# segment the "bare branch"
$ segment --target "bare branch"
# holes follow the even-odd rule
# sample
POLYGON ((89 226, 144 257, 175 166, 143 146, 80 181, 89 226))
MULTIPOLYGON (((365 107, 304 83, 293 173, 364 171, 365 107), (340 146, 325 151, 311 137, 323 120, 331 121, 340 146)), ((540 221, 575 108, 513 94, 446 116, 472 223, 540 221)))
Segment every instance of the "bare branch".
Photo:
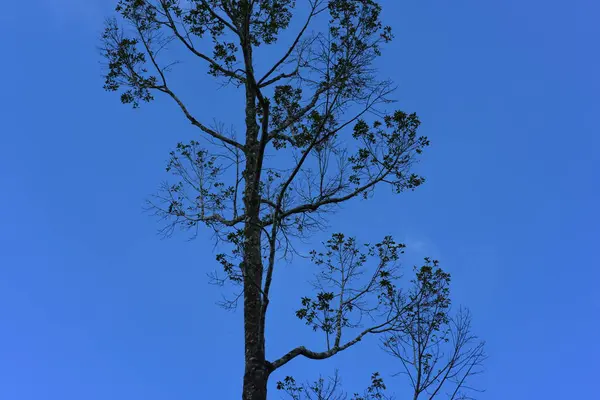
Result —
MULTIPOLYGON (((225 76, 236 79, 241 83, 245 82, 245 77, 237 74, 233 71, 223 67, 222 65, 215 60, 204 53, 196 49, 192 42, 184 37, 178 29, 170 8, 167 2, 162 0, 160 1, 164 14, 168 20, 166 24, 183 45, 192 53, 198 57, 208 62, 213 68, 221 73, 225 76)), ((223 20, 215 13, 211 11, 212 15, 217 17, 221 21, 223 20)), ((233 30, 237 35, 237 30, 233 30)), ((206 6, 210 9, 211 9, 211 6, 206 6)), ((226 23, 227 27, 231 25, 226 23)), ((205 0, 203 3, 206 4, 205 0)))
POLYGON ((312 262, 322 268, 314 285, 318 292, 315 301, 308 298, 302 298, 303 308, 297 311, 296 315, 316 330, 322 330, 329 337, 330 332, 335 332, 335 339, 332 347, 328 339, 328 350, 320 352, 311 351, 303 346, 295 348, 271 364, 271 369, 276 369, 300 355, 312 359, 327 359, 359 342, 368 334, 378 334, 394 330, 406 312, 413 305, 404 302, 404 298, 394 285, 392 280, 396 278, 396 262, 405 245, 395 243, 391 238, 387 237, 381 243, 360 247, 353 238, 346 238, 341 234, 334 234, 326 244, 326 251, 321 253, 312 252, 312 262), (363 329, 350 340, 342 344, 342 330, 347 327, 358 327, 363 316, 367 316, 374 321, 369 328, 363 329), (377 257, 379 260, 366 282, 362 283, 360 278, 366 272, 366 262, 369 257, 377 257), (339 303, 336 309, 331 308, 330 304, 336 297, 339 303), (375 313, 381 317, 377 322, 375 313))
POLYGON ((206 133, 212 137, 230 145, 239 149, 245 152, 245 148, 243 145, 232 139, 222 135, 205 125, 200 122, 190 113, 185 105, 177 96, 171 89, 166 86, 156 87, 160 91, 169 95, 176 103, 189 121, 195 126, 199 128, 206 133))
POLYGON ((309 26, 313 18, 327 8, 318 8, 323 4, 323 0, 310 0, 309 2, 311 7, 309 15, 304 25, 282 58, 280 58, 264 76, 257 83, 259 87, 265 87, 270 85, 278 80, 294 76, 298 71, 296 71, 290 74, 282 74, 275 78, 268 80, 271 75, 287 60, 294 51, 301 40, 305 32, 309 26))

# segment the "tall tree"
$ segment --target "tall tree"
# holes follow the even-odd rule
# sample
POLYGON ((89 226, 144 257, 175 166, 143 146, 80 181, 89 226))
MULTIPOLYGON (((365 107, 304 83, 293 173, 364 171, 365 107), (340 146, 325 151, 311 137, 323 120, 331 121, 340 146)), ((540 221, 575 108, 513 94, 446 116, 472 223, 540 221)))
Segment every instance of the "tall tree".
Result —
MULTIPOLYGON (((225 276, 215 276, 216 281, 237 284, 240 292, 226 304, 231 307, 243 298, 245 361, 243 400, 266 400, 268 378, 272 373, 298 357, 326 360, 360 342, 366 335, 407 332, 407 321, 427 305, 429 283, 425 286, 420 276, 429 274, 439 280, 447 276, 436 266, 428 264, 419 270, 411 290, 398 286, 397 261, 404 246, 387 237, 377 245, 359 246, 354 239, 334 233, 323 252, 312 252, 312 261, 322 268, 316 279, 314 296, 303 297, 297 316, 326 336, 326 350, 318 351, 300 346, 272 361, 265 358, 265 327, 275 270, 294 251, 293 238, 305 237, 325 226, 326 215, 343 203, 356 198, 368 198, 378 186, 388 186, 397 193, 416 188, 425 181, 410 170, 416 158, 430 142, 416 133, 420 122, 415 113, 385 110, 394 88, 390 81, 379 79, 373 65, 383 45, 393 39, 391 29, 380 22, 381 5, 375 0, 289 0, 119 0, 116 10, 118 17, 108 20, 103 37, 103 52, 108 63, 104 88, 121 93, 121 101, 137 107, 160 93, 172 99, 188 121, 202 133, 197 140, 176 145, 167 168, 176 180, 165 185, 150 206, 169 221, 167 228, 195 228, 202 224, 210 227, 229 250, 217 255, 225 276), (194 113, 170 84, 173 61, 166 50, 178 45, 205 64, 210 75, 243 91, 245 103, 239 114, 244 116, 244 133, 238 137, 219 125, 211 126, 194 113), (280 54, 270 66, 256 62, 255 51, 260 47, 272 46, 271 51, 280 54), (304 19, 285 47, 277 42, 289 28, 294 14, 304 19)), ((421 391, 424 383, 418 383, 416 390, 421 391)), ((446 298, 438 293, 438 302, 446 298)))

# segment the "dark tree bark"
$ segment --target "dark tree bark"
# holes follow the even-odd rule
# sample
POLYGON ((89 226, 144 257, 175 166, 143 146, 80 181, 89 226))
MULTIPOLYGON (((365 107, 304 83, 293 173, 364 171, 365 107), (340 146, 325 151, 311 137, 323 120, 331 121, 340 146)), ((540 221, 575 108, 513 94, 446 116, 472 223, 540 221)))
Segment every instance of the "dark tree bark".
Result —
MULTIPOLYGON (((243 392, 242 399, 247 400, 266 400, 268 373, 265 353, 264 322, 261 316, 262 304, 263 300, 261 291, 263 274, 260 213, 261 195, 259 189, 262 167, 263 142, 258 138, 260 129, 257 123, 257 88, 254 78, 253 55, 249 22, 241 22, 241 43, 243 51, 244 64, 247 78, 245 84, 246 98, 245 117, 246 127, 246 136, 245 145, 246 163, 243 175, 246 184, 243 201, 246 214, 244 225, 243 265, 241 269, 245 275, 243 284, 244 306, 245 370, 243 380, 243 392)), ((241 7, 243 14, 242 21, 250 21, 251 7, 248 1, 243 1, 241 7)), ((268 114, 264 113, 262 119, 266 119, 268 114)), ((263 131, 263 136, 268 133, 263 131)))
MULTIPOLYGON (((262 303, 262 295, 261 291, 263 271, 261 248, 261 226, 258 218, 260 205, 260 198, 257 188, 258 142, 249 138, 245 173, 247 185, 244 197, 244 207, 248 216, 244 224, 243 233, 244 240, 242 265, 241 269, 245 275, 243 283, 243 292, 245 353, 245 369, 243 381, 243 400, 266 400, 268 372, 265 355, 264 323, 261 317, 262 303)), ((248 135, 253 135, 251 126, 248 135)))

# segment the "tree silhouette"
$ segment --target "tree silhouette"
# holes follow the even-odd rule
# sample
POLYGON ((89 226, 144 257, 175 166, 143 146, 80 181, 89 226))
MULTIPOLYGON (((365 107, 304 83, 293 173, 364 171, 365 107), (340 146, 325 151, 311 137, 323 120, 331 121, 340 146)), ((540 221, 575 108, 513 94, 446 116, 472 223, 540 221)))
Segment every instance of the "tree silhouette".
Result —
MULTIPOLYGON (((107 62, 105 90, 120 92, 121 101, 136 107, 160 94, 170 97, 188 121, 201 132, 197 140, 176 145, 166 169, 173 175, 148 205, 167 222, 163 233, 170 234, 175 228, 196 229, 203 224, 212 229, 226 251, 216 255, 224 273, 212 277, 216 283, 230 283, 240 288, 236 296, 223 302, 226 307, 235 307, 241 298, 244 312, 245 368, 242 399, 266 400, 268 379, 271 373, 297 358, 326 359, 360 342, 366 335, 391 335, 385 347, 409 366, 410 362, 397 347, 407 337, 421 338, 419 314, 445 299, 442 282, 448 276, 429 262, 418 271, 412 289, 399 288, 398 259, 404 246, 387 237, 376 245, 359 246, 354 239, 336 233, 325 245, 325 251, 310 254, 313 262, 323 268, 316 278, 314 295, 302 298, 297 317, 326 336, 326 349, 317 351, 300 346, 272 361, 265 358, 265 321, 272 298, 271 289, 277 264, 295 252, 294 242, 326 227, 327 216, 342 204, 357 198, 368 198, 378 186, 389 186, 396 194, 420 186, 425 180, 411 171, 416 158, 430 142, 416 133, 420 122, 415 113, 386 109, 392 102, 393 83, 379 78, 373 64, 383 45, 393 39, 391 28, 382 24, 380 3, 373 0, 122 0, 116 6, 117 17, 107 20, 102 49, 107 62), (170 50, 178 45, 207 66, 207 72, 224 84, 240 89, 246 102, 239 112, 244 118, 244 133, 238 136, 221 125, 210 126, 192 110, 169 83, 177 60, 169 59, 170 50), (256 62, 255 49, 268 46, 281 55, 270 66, 256 62), (305 18, 287 46, 278 43, 283 31, 289 31, 293 16, 305 18), (417 333, 411 333, 408 323, 416 324, 417 333)), ((415 394, 432 388, 430 369, 418 363, 417 374, 429 376, 415 383, 415 394)))

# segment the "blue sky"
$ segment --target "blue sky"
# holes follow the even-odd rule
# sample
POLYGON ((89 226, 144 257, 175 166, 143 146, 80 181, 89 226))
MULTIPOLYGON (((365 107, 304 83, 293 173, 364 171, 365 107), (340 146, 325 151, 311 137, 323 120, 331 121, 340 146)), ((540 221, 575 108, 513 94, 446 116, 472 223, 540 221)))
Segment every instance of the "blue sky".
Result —
MULTIPOLYGON (((332 226, 371 241, 390 233, 407 243, 407 265, 425 255, 436 256, 453 275, 454 302, 471 307, 476 332, 488 342, 489 361, 479 384, 487 389, 480 399, 587 399, 595 396, 600 354, 600 301, 597 294, 600 184, 600 100, 599 5, 592 0, 554 1, 443 1, 385 0, 385 19, 395 27, 396 39, 378 64, 382 74, 394 78, 400 87, 397 96, 402 109, 418 112, 432 144, 418 168, 429 180, 420 190, 395 197, 382 192, 368 203, 352 203, 332 219, 332 226)), ((142 212, 142 204, 163 178, 168 151, 179 141, 197 134, 170 103, 162 100, 136 111, 120 104, 117 96, 103 92, 97 42, 103 19, 115 5, 110 0, 31 0, 26 7, 14 1, 3 6, 0 29, 3 38, 0 148, 0 399, 14 400, 239 398, 243 358, 240 313, 227 313, 212 304, 220 298, 219 289, 208 285, 205 273, 215 267, 210 239, 206 232, 190 242, 184 234, 165 241, 156 236, 157 222, 142 212)), ((367 384, 370 371, 381 369, 391 388, 401 388, 406 382, 387 376, 398 369, 391 358, 372 356, 376 344, 370 341, 330 362, 314 363, 300 361, 282 373, 309 379, 345 363, 342 373, 351 391, 367 384)), ((289 296, 271 310, 268 354, 274 358, 311 335, 292 315, 297 298, 289 296)), ((216 91, 201 71, 187 84, 195 105, 207 118, 228 116, 226 91, 216 91)), ((276 294, 294 296, 303 294, 291 286, 303 265, 282 271, 276 294)))

